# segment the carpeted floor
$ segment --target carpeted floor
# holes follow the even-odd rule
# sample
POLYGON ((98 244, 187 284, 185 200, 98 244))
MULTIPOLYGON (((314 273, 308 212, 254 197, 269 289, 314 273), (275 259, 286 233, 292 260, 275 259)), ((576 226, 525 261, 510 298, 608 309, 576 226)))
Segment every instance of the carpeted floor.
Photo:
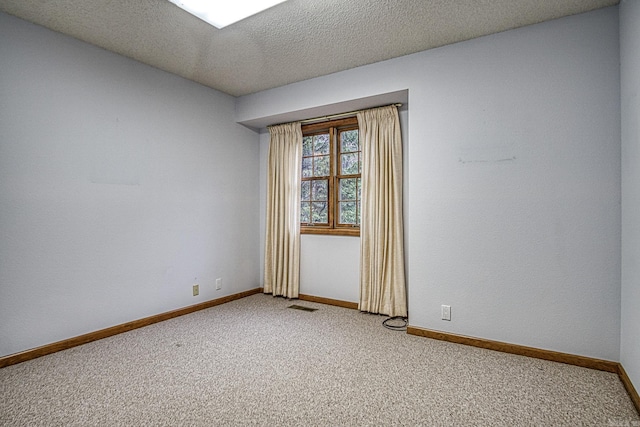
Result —
POLYGON ((589 426, 640 425, 640 418, 616 374, 416 337, 381 327, 384 318, 342 308, 301 301, 293 302, 260 294, 6 368, 0 370, 0 426, 217 426, 234 425, 291 426, 589 426), (286 308, 293 303, 319 310, 308 312, 286 308))

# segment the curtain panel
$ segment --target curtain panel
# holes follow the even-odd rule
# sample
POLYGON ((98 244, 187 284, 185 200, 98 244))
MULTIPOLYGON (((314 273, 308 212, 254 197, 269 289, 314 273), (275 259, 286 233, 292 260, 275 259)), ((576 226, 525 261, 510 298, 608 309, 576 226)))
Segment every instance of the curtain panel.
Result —
POLYGON ((265 248, 264 277, 264 293, 291 298, 297 298, 299 291, 300 232, 300 204, 302 141, 302 133, 300 123, 291 123, 269 127, 270 141, 268 160, 268 177, 265 248))
POLYGON ((395 105, 358 112, 359 131, 362 154, 362 211, 361 226, 360 293, 359 310, 367 312, 406 317, 407 309, 404 258, 402 194, 402 144, 398 113, 395 105))

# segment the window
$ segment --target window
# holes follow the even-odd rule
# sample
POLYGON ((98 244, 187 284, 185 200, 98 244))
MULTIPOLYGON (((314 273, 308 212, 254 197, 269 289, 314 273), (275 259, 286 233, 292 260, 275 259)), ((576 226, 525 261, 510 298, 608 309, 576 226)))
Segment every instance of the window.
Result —
POLYGON ((358 135, 357 119, 353 117, 344 119, 306 125, 302 126, 303 138, 301 181, 301 234, 322 234, 359 235, 361 187, 361 153, 358 135))

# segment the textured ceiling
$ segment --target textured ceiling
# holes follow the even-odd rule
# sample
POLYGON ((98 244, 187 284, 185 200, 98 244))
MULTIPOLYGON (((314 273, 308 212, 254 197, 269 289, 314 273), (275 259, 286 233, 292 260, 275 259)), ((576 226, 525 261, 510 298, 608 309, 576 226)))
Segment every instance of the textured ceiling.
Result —
POLYGON ((289 0, 264 12, 219 30, 192 16, 165 0, 0 0, 0 10, 230 94, 239 96, 387 59, 518 27, 617 4, 620 0, 289 0))

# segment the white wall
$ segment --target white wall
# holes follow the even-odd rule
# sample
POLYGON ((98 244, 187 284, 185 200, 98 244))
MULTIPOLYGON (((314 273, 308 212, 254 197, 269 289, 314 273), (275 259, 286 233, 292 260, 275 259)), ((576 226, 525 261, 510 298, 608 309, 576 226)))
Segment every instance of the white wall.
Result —
POLYGON ((258 200, 259 135, 234 122, 234 98, 191 82, 9 16, 0 15, 0 356, 259 286, 258 248, 259 241, 258 200), (200 285, 200 295, 193 298, 191 286, 195 279, 200 285), (216 292, 214 282, 217 277, 223 278, 223 289, 216 292))
POLYGON ((404 89, 409 90, 408 131, 404 147, 408 153, 404 180, 410 185, 405 192, 409 319, 410 325, 617 361, 620 347, 620 119, 618 11, 615 7, 527 27, 342 72, 240 98, 236 106, 238 122, 255 123, 297 112, 404 89), (452 305, 452 322, 440 321, 440 304, 452 305))
POLYGON ((640 221, 640 97, 640 1, 623 0, 620 5, 621 82, 622 128, 622 308, 621 331, 621 349, 620 360, 636 389, 640 391, 640 221))
POLYGON ((301 235, 300 274, 300 293, 345 301, 359 302, 359 280, 360 238, 352 236, 335 236, 301 235))
POLYGON ((410 91, 410 162, 412 190, 410 194, 410 303, 411 323, 417 326, 610 360, 619 358, 620 256, 620 196, 619 61, 617 8, 611 8, 475 40, 435 52, 424 62, 417 91, 410 91), (440 321, 440 304, 452 305, 452 322, 440 321), (418 191, 417 182, 425 183, 418 191))

